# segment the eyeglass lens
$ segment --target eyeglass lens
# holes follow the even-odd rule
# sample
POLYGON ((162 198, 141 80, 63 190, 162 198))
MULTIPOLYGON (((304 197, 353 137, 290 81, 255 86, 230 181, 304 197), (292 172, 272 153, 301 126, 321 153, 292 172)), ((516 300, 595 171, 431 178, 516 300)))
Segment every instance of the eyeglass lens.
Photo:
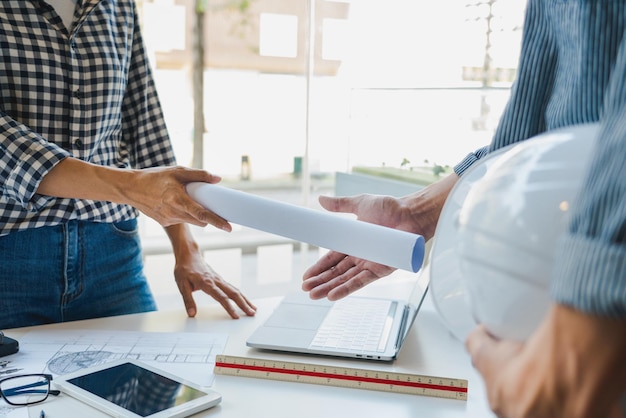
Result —
POLYGON ((4 379, 0 383, 0 390, 4 399, 9 403, 13 405, 26 405, 41 402, 47 398, 50 390, 50 379, 44 375, 24 375, 20 376, 16 376, 4 379))

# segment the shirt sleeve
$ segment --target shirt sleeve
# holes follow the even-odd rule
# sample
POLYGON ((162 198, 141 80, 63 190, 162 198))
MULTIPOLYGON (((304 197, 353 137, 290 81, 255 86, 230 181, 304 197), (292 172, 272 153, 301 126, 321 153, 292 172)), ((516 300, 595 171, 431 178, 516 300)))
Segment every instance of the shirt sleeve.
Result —
POLYGON ((135 9, 133 41, 131 61, 128 76, 128 82, 122 110, 123 118, 123 139, 121 149, 127 148, 132 168, 145 168, 159 166, 169 166, 177 164, 175 157, 151 70, 139 24, 137 11, 135 9))
POLYGON ((462 160, 453 167, 454 171, 459 177, 471 166, 477 161, 483 157, 489 152, 489 146, 485 146, 475 151, 470 153, 462 160))
POLYGON ((54 198, 36 194, 39 185, 45 175, 61 161, 71 154, 57 145, 49 142, 23 124, 16 121, 0 109, 0 192, 4 198, 11 200, 30 212, 36 212, 54 198))
POLYGON ((622 318, 626 317, 626 176, 624 172, 626 165, 626 86, 623 81, 626 77, 626 40, 623 40, 610 83, 605 103, 605 111, 600 120, 600 133, 590 168, 574 208, 568 232, 559 245, 552 282, 552 295, 557 302, 568 305, 585 312, 622 318))

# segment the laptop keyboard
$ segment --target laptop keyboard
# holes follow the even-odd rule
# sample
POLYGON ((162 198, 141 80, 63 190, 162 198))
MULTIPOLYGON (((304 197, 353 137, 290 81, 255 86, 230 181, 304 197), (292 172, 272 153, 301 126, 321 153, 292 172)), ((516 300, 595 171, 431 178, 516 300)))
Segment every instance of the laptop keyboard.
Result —
POLYGON ((354 351, 384 352, 394 316, 396 303, 388 300, 384 300, 353 298, 347 298, 336 302, 322 323, 310 346, 314 348, 332 349, 337 348, 354 351))

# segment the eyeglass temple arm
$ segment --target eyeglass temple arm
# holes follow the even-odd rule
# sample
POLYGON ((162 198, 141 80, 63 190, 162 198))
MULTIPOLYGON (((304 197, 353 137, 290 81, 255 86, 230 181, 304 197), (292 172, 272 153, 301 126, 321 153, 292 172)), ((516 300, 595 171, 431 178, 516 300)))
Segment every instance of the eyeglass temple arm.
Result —
POLYGON ((44 389, 32 389, 44 384, 46 385, 49 383, 46 381, 42 381, 40 382, 36 382, 26 385, 15 387, 8 389, 4 389, 3 392, 5 396, 14 396, 26 394, 35 394, 48 393, 54 396, 60 395, 60 390, 44 389))

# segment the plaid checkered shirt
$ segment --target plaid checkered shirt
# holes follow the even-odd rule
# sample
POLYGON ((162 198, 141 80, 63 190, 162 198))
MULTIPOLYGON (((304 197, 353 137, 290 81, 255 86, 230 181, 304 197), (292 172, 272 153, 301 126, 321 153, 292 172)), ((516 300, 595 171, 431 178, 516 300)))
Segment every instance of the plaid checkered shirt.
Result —
POLYGON ((142 168, 174 165, 176 161, 167 131, 139 27, 139 17, 133 0, 79 0, 70 29, 65 28, 61 19, 50 5, 40 0, 1 0, 0 8, 0 236, 13 231, 58 224, 74 219, 98 222, 114 222, 137 217, 137 211, 132 207, 109 202, 48 197, 36 193, 42 178, 64 158, 73 157, 99 165, 123 168, 142 168))

